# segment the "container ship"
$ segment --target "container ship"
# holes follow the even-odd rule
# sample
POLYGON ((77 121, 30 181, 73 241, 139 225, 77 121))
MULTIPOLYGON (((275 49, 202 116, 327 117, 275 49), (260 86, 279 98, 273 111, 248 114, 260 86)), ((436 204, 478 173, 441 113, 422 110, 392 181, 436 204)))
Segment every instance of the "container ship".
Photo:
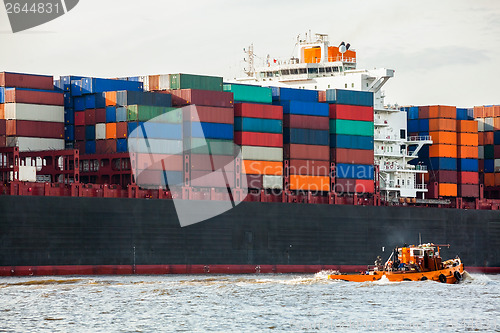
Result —
POLYGON ((432 242, 451 245, 451 249, 442 249, 442 257, 460 256, 468 271, 500 273, 500 106, 478 106, 471 108, 438 105, 416 106, 385 106, 382 87, 394 74, 394 69, 357 70, 356 53, 347 43, 331 47, 327 35, 310 35, 297 41, 298 56, 283 61, 269 58, 263 66, 256 68, 253 45, 247 49, 247 77, 238 79, 178 73, 106 79, 65 75, 55 80, 52 76, 4 72, 0 74, 0 276, 37 275, 263 273, 316 272, 325 269, 348 271, 362 270, 377 255, 385 256, 402 243, 432 242))

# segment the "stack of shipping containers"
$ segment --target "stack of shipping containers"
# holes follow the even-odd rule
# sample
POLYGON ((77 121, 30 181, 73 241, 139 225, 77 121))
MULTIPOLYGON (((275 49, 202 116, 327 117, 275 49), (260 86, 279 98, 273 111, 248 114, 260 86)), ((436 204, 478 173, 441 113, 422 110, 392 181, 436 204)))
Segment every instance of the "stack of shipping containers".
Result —
POLYGON ((485 195, 490 198, 497 197, 500 193, 500 106, 497 105, 493 106, 478 106, 474 107, 474 117, 478 123, 479 165, 480 177, 485 189, 485 195))
POLYGON ((329 104, 331 161, 335 163, 336 169, 335 189, 337 193, 374 193, 374 120, 373 93, 356 91, 337 90, 326 90, 326 100, 329 104))
POLYGON ((318 91, 284 88, 273 88, 273 99, 275 104, 283 107, 284 131, 283 141, 286 153, 284 164, 285 175, 288 180, 290 190, 297 191, 328 192, 331 184, 330 177, 331 169, 329 159, 329 112, 327 104, 318 102, 318 91))
POLYGON ((439 106, 425 106, 419 107, 418 113, 419 119, 419 135, 422 136, 428 132, 434 143, 430 146, 426 146, 419 152, 419 160, 428 166, 429 172, 426 178, 429 192, 427 194, 427 198, 450 197, 457 197, 457 184, 458 180, 457 165, 458 150, 457 149, 457 114, 456 107, 450 106, 439 106))
POLYGON ((20 151, 36 151, 64 149, 64 97, 61 91, 54 90, 54 84, 52 76, 11 73, 3 72, 0 77, 0 146, 18 146, 20 151))
POLYGON ((457 148, 458 190, 458 197, 479 198, 479 184, 478 161, 478 124, 476 121, 469 119, 468 110, 469 109, 457 108, 457 148))

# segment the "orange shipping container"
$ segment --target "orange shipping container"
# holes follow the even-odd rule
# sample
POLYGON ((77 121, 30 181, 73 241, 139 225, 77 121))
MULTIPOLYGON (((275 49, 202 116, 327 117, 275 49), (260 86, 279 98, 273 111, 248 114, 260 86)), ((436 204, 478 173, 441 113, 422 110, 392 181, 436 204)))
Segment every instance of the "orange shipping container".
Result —
POLYGON ((108 106, 115 106, 116 104, 117 96, 116 98, 117 92, 115 91, 108 91, 110 92, 105 92, 105 105, 108 106))
POLYGON ((324 191, 326 192, 330 190, 330 177, 310 176, 290 175, 290 190, 314 191, 324 191))
POLYGON ((149 87, 149 91, 152 91, 159 90, 160 76, 161 75, 150 75, 148 79, 149 87))
POLYGON ((457 133, 457 143, 458 145, 467 146, 478 146, 478 134, 476 133, 457 133))
POLYGON ((478 132, 478 146, 483 146, 484 144, 484 132, 478 132))
POLYGON ((5 119, 4 104, 0 104, 0 119, 5 119))
POLYGON ((429 131, 450 131, 454 132, 457 131, 457 124, 456 120, 452 119, 429 119, 429 131))
POLYGON ((489 187, 495 186, 495 174, 493 173, 485 173, 484 176, 484 186, 489 187))
POLYGON ((458 146, 458 151, 457 158, 464 159, 470 158, 477 159, 478 157, 478 148, 476 145, 475 147, 471 146, 458 146))
POLYGON ((429 135, 430 135, 432 139, 434 144, 447 144, 456 145, 457 143, 457 136, 455 132, 454 132, 435 131, 437 132, 430 132, 429 135))
POLYGON ((247 174, 268 175, 283 175, 283 166, 282 162, 259 161, 247 160, 243 160, 243 173, 247 174))
POLYGON ((448 197, 456 197, 457 195, 457 185, 455 184, 450 184, 440 183, 439 186, 439 196, 448 197))
POLYGON ((493 118, 494 124, 494 131, 499 131, 500 129, 500 116, 495 116, 494 120, 493 118))
POLYGON ((457 132, 464 133, 478 133, 478 122, 474 120, 460 120, 458 121, 457 122, 457 132))
POLYGON ((495 176, 495 186, 500 186, 500 173, 496 173, 494 174, 495 176))
POLYGON ((484 141, 484 145, 494 145, 494 132, 484 132, 483 141, 484 141))
POLYGON ((484 118, 484 107, 482 106, 475 106, 474 109, 474 118, 484 118))
POLYGON ((117 138, 116 131, 116 123, 107 123, 106 126, 106 139, 115 139, 117 138))
POLYGON ((429 106, 429 117, 430 119, 435 118, 441 118, 456 119, 456 107, 452 106, 446 106, 437 105, 433 106, 429 106))
POLYGON ((442 157, 457 158, 457 146, 455 145, 438 144, 434 144, 429 147, 429 157, 442 157))
POLYGON ((494 106, 485 106, 484 109, 484 116, 487 117, 494 117, 494 106))

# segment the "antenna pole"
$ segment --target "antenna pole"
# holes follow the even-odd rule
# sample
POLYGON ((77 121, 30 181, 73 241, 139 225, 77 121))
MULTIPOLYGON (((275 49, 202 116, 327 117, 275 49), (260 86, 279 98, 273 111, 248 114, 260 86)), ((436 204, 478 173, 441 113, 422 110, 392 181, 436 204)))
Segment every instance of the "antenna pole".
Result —
POLYGON ((419 233, 419 245, 423 244, 422 243, 421 238, 421 233, 419 233))
POLYGON ((248 51, 246 51, 248 57, 249 67, 247 72, 244 72, 249 76, 253 76, 255 72, 254 61, 254 56, 255 58, 253 43, 248 47, 248 51))

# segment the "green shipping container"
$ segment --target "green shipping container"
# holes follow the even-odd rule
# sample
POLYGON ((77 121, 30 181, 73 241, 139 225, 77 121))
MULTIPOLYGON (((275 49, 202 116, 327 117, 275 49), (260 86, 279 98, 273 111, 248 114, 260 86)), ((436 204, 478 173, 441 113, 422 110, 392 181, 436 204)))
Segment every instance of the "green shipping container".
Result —
POLYGON ((494 150, 495 146, 493 145, 485 145, 484 148, 484 159, 493 159, 495 158, 494 154, 494 150))
POLYGON ((223 78, 219 77, 196 75, 178 73, 180 74, 170 74, 169 77, 170 85, 170 89, 176 90, 179 89, 193 89, 215 91, 223 91, 223 78))
POLYGON ((330 134, 345 135, 350 135, 367 136, 374 137, 374 123, 367 121, 342 120, 339 119, 330 119, 330 134))
POLYGON ((144 122, 149 121, 159 116, 163 116, 160 118, 155 120, 155 122, 170 123, 182 123, 182 109, 173 107, 160 107, 154 106, 132 105, 128 105, 127 108, 127 117, 128 121, 137 121, 144 122))
POLYGON ((233 140, 204 139, 200 138, 192 138, 189 140, 184 140, 185 146, 184 150, 190 150, 192 154, 198 154, 225 155, 234 156, 234 146, 233 140), (187 143, 188 147, 186 147, 187 143))
POLYGON ((256 86, 245 85, 231 84, 224 84, 224 91, 232 92, 234 96, 234 101, 244 102, 259 103, 263 103, 272 104, 272 90, 271 88, 256 86))

